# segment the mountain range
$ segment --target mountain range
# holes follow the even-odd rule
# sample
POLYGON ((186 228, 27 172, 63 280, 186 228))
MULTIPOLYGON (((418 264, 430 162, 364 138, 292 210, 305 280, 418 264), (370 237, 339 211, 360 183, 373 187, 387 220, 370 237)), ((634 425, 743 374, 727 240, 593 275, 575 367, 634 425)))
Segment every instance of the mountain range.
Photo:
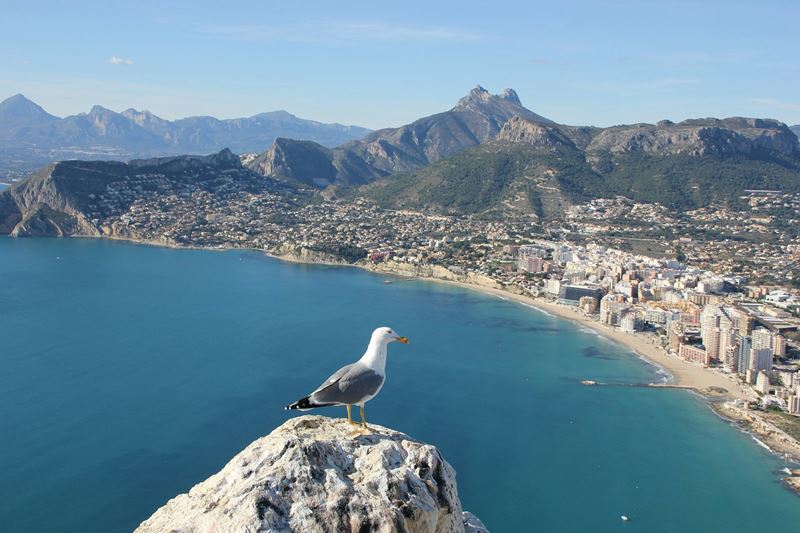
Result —
POLYGON ((724 119, 708 118, 606 127, 560 125, 525 108, 512 88, 494 96, 478 85, 451 109, 394 129, 384 129, 331 149, 312 142, 278 138, 269 150, 246 162, 251 169, 271 177, 325 189, 324 196, 366 197, 392 208, 400 207, 458 213, 494 211, 555 216, 567 205, 595 197, 621 194, 636 200, 661 203, 678 209, 700 206, 717 201, 734 204, 744 188, 775 188, 794 192, 800 188, 800 146, 795 132, 777 120, 734 117, 724 119))
MULTIPOLYGON (((397 128, 379 130, 331 148, 310 140, 277 138, 267 150, 255 156, 237 157, 228 149, 206 158, 187 156, 125 163, 69 161, 48 166, 0 194, 0 233, 33 234, 93 234, 101 231, 93 221, 124 213, 139 197, 179 193, 189 187, 207 187, 209 195, 229 189, 271 192, 283 187, 280 197, 346 201, 362 198, 387 208, 413 209, 448 214, 477 214, 483 216, 533 216, 543 219, 560 218, 567 207, 596 198, 621 195, 640 202, 657 202, 679 211, 721 202, 735 208, 745 189, 774 189, 800 194, 800 141, 790 128, 777 120, 749 118, 708 118, 606 127, 561 125, 524 107, 512 88, 494 96, 478 85, 450 109, 397 128)), ((36 142, 36 133, 84 131, 74 125, 89 122, 108 139, 132 139, 142 131, 169 140, 174 124, 135 110, 119 114, 96 108, 91 114, 57 119, 29 101, 17 98, 15 106, 0 106, 0 123, 25 123, 13 137, 36 142)))
POLYGON ((407 125, 375 131, 359 140, 351 141, 333 149, 311 142, 302 142, 286 138, 277 139, 271 148, 248 163, 249 167, 265 175, 288 178, 301 183, 323 187, 331 185, 359 185, 399 172, 416 169, 454 154, 464 149, 486 142, 495 137, 508 119, 517 116, 544 123, 551 121, 523 107, 515 91, 507 88, 502 95, 492 95, 481 86, 476 86, 450 110, 419 119, 407 125))
POLYGON ((387 208, 405 208, 448 213, 519 214, 558 219, 567 206, 602 197, 624 196, 636 201, 661 204, 676 210, 690 209, 720 202, 735 207, 746 189, 775 189, 787 192, 800 192, 800 144, 786 126, 771 120, 733 118, 690 120, 679 123, 626 126, 602 129, 547 125, 516 117, 509 121, 493 140, 427 166, 379 180, 350 192, 350 196, 366 197, 387 208))
POLYGON ((192 117, 171 121, 163 119, 147 111, 128 110, 118 113, 100 106, 94 106, 89 112, 60 118, 47 113, 41 106, 18 94, 0 102, 0 166, 11 168, 35 167, 60 159, 125 159, 136 157, 216 152, 226 147, 237 153, 262 152, 280 137, 312 140, 324 146, 337 146, 349 140, 362 137, 371 130, 362 127, 323 123, 299 118, 285 111, 276 111, 258 114, 250 117, 222 120, 207 116, 192 117))

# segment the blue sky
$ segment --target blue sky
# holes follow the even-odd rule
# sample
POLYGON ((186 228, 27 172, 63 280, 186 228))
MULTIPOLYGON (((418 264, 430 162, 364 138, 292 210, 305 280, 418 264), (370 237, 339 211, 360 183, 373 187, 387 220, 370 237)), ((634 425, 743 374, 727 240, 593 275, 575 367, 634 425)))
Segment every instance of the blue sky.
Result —
POLYGON ((86 111, 95 103, 119 111, 132 107, 149 110, 168 119, 205 114, 228 118, 283 108, 301 117, 377 128, 397 125, 449 108, 478 82, 495 94, 507 86, 516 89, 525 106, 560 123, 606 125, 706 116, 752 116, 777 118, 791 124, 800 123, 800 1, 616 1, 572 2, 504 1, 302 2, 251 1, 182 2, 118 1, 47 2, 4 0, 0 22, 0 99, 21 92, 58 116, 86 111))

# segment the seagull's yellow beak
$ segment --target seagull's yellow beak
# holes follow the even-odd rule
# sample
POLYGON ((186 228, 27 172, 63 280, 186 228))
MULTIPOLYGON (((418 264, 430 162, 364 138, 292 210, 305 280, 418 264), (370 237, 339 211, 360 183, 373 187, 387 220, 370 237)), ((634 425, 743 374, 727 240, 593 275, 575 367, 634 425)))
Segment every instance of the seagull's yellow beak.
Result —
POLYGON ((408 344, 409 342, 408 338, 404 337, 396 337, 395 339, 396 341, 404 344, 408 344))

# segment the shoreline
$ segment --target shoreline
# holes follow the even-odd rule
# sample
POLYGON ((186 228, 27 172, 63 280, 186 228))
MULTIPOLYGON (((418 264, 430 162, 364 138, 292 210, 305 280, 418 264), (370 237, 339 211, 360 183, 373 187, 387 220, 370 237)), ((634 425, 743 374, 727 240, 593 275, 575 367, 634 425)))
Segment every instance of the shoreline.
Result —
POLYGON ((772 424, 759 417, 755 412, 741 408, 730 402, 709 402, 712 411, 722 419, 750 435, 760 445, 766 448, 774 454, 800 464, 800 443, 772 424))
MULTIPOLYGON (((490 287, 477 284, 425 276, 412 276, 417 279, 447 284, 516 302, 558 318, 567 320, 579 326, 588 328, 600 336, 624 346, 634 352, 638 357, 667 375, 667 384, 680 388, 692 389, 707 398, 736 399, 746 399, 747 395, 742 392, 741 385, 725 375, 705 368, 668 354, 662 347, 656 345, 643 334, 630 334, 602 324, 588 317, 575 308, 499 288, 490 287), (724 393, 710 388, 726 389, 724 393)), ((367 267, 359 265, 352 265, 371 272, 408 277, 405 273, 367 267)), ((591 379, 591 375, 584 378, 591 379)))
MULTIPOLYGON (((666 373, 666 383, 650 383, 653 388, 679 388, 699 394, 711 410, 722 419, 749 435, 775 455, 800 463, 800 442, 789 437, 752 411, 745 411, 731 405, 731 400, 744 400, 748 398, 741 385, 728 376, 670 355, 661 347, 656 345, 641 334, 629 334, 602 324, 586 316, 576 308, 518 293, 502 288, 438 277, 431 275, 421 275, 416 267, 413 272, 391 267, 384 262, 382 269, 370 264, 340 262, 327 254, 303 251, 302 247, 294 247, 292 252, 280 253, 276 250, 231 246, 213 247, 138 240, 130 238, 103 236, 84 236, 85 238, 104 239, 174 249, 187 249, 217 251, 243 250, 257 252, 273 259, 289 263, 300 264, 357 268, 374 274, 441 283, 512 301, 559 319, 568 320, 579 327, 587 327, 600 336, 627 348, 643 361, 657 368, 659 373, 666 373)), ((800 494, 800 478, 791 476, 783 479, 784 485, 800 494)), ((591 380, 591 375, 584 378, 591 380)))
MULTIPOLYGON (((665 350, 651 342, 642 334, 630 334, 604 325, 586 316, 575 308, 500 288, 421 274, 416 270, 412 272, 390 267, 385 263, 380 267, 357 263, 337 262, 332 255, 314 252, 298 254, 303 248, 295 245, 292 252, 280 253, 276 250, 233 246, 214 247, 195 245, 185 245, 155 241, 140 240, 132 238, 102 235, 98 236, 70 236, 79 238, 104 239, 174 249, 185 249, 215 251, 241 250, 257 252, 271 258, 289 263, 358 268, 371 273, 441 283, 513 301, 558 318, 567 320, 579 326, 587 327, 602 337, 622 345, 634 352, 638 357, 667 375, 667 384, 693 390, 707 398, 730 399, 748 399, 742 391, 741 385, 724 375, 667 354, 665 350), (725 389, 726 393, 715 391, 709 387, 725 389)), ((591 375, 584 378, 591 379, 591 375)))

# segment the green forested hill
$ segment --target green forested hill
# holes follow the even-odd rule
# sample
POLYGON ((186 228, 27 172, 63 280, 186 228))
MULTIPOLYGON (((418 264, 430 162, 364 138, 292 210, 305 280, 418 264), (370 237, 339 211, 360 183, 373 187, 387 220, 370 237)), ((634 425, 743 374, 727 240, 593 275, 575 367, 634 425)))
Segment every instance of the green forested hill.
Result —
POLYGON ((781 154, 767 153, 716 155, 692 155, 684 154, 656 155, 640 152, 613 154, 609 152, 586 153, 572 146, 543 147, 511 142, 494 142, 472 148, 418 170, 388 177, 360 189, 357 194, 372 199, 385 207, 423 209, 439 212, 479 213, 493 211, 531 213, 546 217, 559 216, 565 205, 582 202, 590 198, 622 195, 637 201, 658 202, 675 209, 688 209, 719 202, 735 205, 745 189, 777 189, 789 192, 800 192, 800 160, 781 154))

